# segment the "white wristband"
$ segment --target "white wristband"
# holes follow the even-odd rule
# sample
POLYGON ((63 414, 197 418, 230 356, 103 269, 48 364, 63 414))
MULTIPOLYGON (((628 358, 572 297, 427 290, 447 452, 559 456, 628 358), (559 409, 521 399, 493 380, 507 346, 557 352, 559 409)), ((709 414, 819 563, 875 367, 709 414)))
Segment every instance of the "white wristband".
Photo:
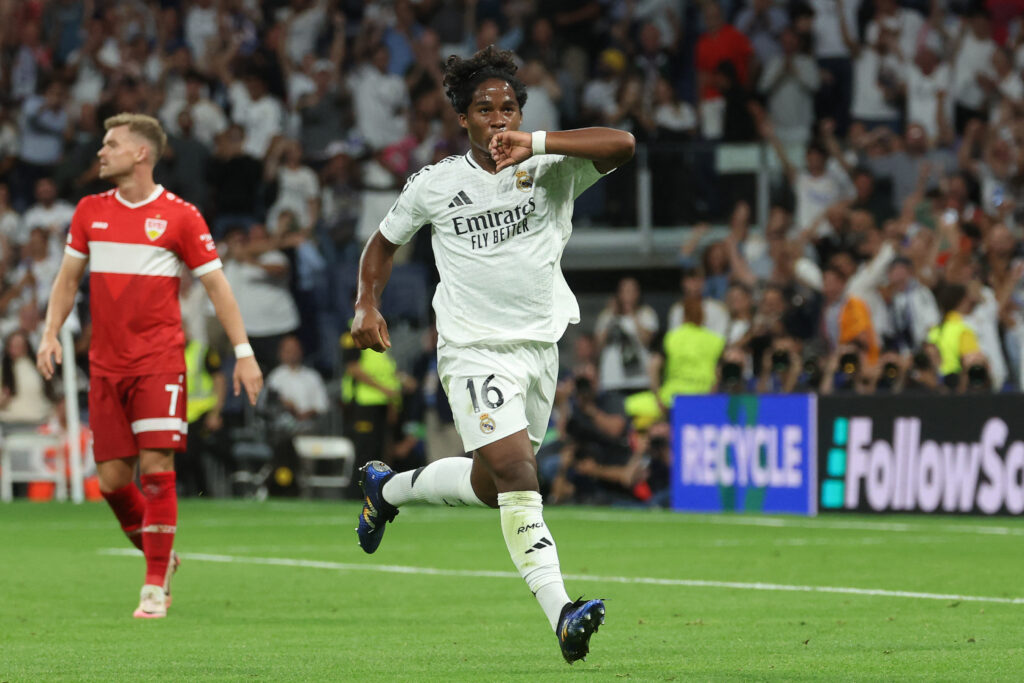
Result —
POLYGON ((234 346, 234 351, 236 359, 240 359, 254 356, 254 351, 249 343, 242 343, 234 346))
POLYGON ((546 131, 536 131, 531 134, 532 142, 532 151, 533 155, 541 155, 546 154, 546 131))

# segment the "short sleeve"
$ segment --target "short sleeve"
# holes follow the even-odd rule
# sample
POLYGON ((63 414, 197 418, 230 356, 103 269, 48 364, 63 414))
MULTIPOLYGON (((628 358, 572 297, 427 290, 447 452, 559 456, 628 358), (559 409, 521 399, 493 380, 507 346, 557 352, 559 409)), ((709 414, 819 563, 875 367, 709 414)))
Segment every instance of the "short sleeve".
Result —
POLYGON ((379 229, 382 235, 392 244, 401 245, 406 244, 422 226, 429 222, 424 209, 421 194, 426 181, 424 170, 410 176, 398 198, 380 224, 379 229))
POLYGON ((89 249, 88 238, 85 225, 87 221, 86 212, 83 207, 86 200, 82 199, 78 204, 72 216, 65 248, 65 254, 82 259, 89 259, 89 249))
POLYGON ((222 263, 217 254, 216 246, 205 220, 196 208, 190 204, 186 204, 183 214, 183 227, 180 238, 179 247, 179 254, 194 277, 199 277, 222 267, 222 263))
POLYGON ((593 161, 578 157, 563 157, 557 164, 562 182, 571 184, 573 200, 577 198, 592 185, 607 174, 603 174, 596 169, 593 161))

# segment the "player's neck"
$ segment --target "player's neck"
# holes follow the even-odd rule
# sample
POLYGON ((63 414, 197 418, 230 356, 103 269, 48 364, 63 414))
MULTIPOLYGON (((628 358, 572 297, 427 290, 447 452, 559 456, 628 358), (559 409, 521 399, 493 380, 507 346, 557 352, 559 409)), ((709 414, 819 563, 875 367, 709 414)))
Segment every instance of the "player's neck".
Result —
POLYGON ((134 204, 142 201, 150 197, 156 188, 156 184, 153 179, 151 174, 143 176, 133 174, 120 179, 117 183, 119 195, 126 201, 134 204))
POLYGON ((482 169, 492 174, 496 174, 496 163, 487 151, 472 144, 470 152, 474 159, 482 169))

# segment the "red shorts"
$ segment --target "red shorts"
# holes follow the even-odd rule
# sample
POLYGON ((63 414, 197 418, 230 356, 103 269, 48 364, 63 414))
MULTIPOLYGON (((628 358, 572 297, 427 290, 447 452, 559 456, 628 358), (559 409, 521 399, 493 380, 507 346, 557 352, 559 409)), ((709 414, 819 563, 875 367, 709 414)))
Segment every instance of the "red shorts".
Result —
POLYGON ((94 435, 93 449, 96 462, 100 462, 137 456, 140 449, 167 449, 184 452, 187 442, 186 404, 187 399, 183 372, 119 377, 113 376, 94 376, 90 379, 89 402, 89 423, 94 435))

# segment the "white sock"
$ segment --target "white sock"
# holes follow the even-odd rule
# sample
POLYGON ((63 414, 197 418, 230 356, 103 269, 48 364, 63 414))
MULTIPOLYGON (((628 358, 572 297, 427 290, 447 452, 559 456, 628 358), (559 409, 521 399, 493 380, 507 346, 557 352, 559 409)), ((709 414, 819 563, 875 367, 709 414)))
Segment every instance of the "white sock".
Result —
POLYGON ((393 506, 398 507, 410 502, 421 502, 447 505, 453 507, 464 505, 487 507, 477 496, 473 490, 471 480, 472 459, 460 455, 441 459, 412 471, 398 473, 386 482, 382 491, 383 498, 393 506))
POLYGON ((503 534, 513 562, 540 604, 551 625, 552 630, 556 630, 562 609, 570 600, 566 592, 560 570, 557 552, 552 536, 543 519, 543 505, 540 493, 532 491, 498 493, 498 500, 503 534))

